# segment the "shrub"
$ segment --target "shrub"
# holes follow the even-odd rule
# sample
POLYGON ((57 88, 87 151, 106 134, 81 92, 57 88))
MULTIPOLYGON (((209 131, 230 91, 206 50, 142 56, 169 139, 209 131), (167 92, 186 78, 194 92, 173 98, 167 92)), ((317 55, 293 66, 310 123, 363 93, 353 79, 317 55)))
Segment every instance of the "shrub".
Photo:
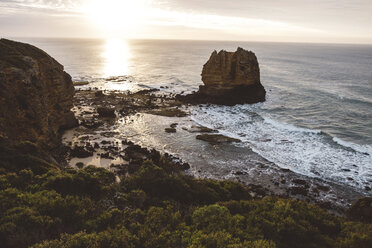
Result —
MULTIPOLYGON (((302 201, 269 197, 258 200, 250 199, 249 189, 238 183, 229 181, 202 180, 183 175, 172 169, 166 159, 156 158, 160 166, 150 161, 144 162, 134 174, 122 179, 119 186, 115 181, 115 175, 110 171, 92 166, 79 170, 71 168, 58 168, 42 159, 40 150, 29 142, 16 146, 7 146, 0 140, 0 158, 0 247, 27 247, 31 245, 36 248, 57 247, 145 247, 225 247, 232 248, 253 247, 257 248, 306 247, 339 247, 343 248, 360 247, 372 247, 372 224, 351 221, 328 213, 317 207, 302 201)), ((365 217, 370 203, 369 199, 362 199, 353 206, 349 213, 353 220, 361 220, 361 213, 365 217)))

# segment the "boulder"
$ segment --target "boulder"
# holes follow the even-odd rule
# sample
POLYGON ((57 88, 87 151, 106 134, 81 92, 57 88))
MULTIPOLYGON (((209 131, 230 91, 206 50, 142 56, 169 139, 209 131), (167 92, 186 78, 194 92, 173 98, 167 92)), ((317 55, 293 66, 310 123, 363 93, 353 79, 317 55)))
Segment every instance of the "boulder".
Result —
POLYGON ((168 133, 176 133, 177 132, 176 128, 165 128, 165 132, 168 133))
POLYGON ((211 103, 225 105, 231 105, 249 103, 265 102, 266 92, 260 81, 260 71, 258 61, 256 56, 253 52, 238 48, 236 52, 228 52, 223 50, 219 52, 214 51, 206 64, 204 65, 202 73, 202 80, 204 85, 200 86, 198 92, 185 96, 177 96, 180 100, 192 103, 211 103))
POLYGON ((149 114, 161 116, 170 117, 184 117, 188 115, 186 112, 180 109, 176 108, 159 108, 161 109, 152 110, 148 112, 149 114))
POLYGON ((208 142, 213 144, 224 143, 237 142, 241 142, 241 140, 229 137, 219 134, 202 134, 196 136, 196 139, 208 142))
POLYGON ((98 107, 97 109, 97 113, 98 113, 100 117, 107 118, 114 118, 116 117, 115 110, 114 108, 104 107, 98 107))
POLYGON ((207 127, 201 126, 200 126, 193 125, 189 128, 184 127, 183 129, 191 133, 215 133, 219 131, 215 130, 214 130, 207 127))
POLYGON ((80 146, 75 146, 70 152, 70 156, 73 158, 85 158, 93 156, 93 151, 87 148, 80 146))
POLYGON ((4 136, 11 141, 15 142, 27 140, 51 148, 58 146, 60 131, 66 128, 70 128, 78 124, 71 110, 73 106, 74 87, 70 75, 65 72, 63 66, 45 52, 31 45, 4 39, 0 39, 0 135, 4 136))

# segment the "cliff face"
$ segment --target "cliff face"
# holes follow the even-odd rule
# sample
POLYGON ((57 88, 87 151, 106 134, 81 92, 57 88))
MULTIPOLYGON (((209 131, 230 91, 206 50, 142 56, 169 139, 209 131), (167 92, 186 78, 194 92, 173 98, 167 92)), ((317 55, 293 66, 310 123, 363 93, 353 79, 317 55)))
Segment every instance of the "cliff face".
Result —
POLYGON ((199 87, 199 91, 193 94, 184 97, 180 97, 180 99, 188 102, 203 103, 211 103, 227 105, 231 105, 247 103, 255 103, 265 101, 266 92, 260 81, 260 71, 258 62, 256 56, 253 52, 247 51, 239 47, 236 52, 228 52, 223 50, 218 53, 215 50, 206 64, 204 65, 202 73, 202 80, 204 85, 199 87))
POLYGON ((256 57, 253 52, 247 51, 239 47, 236 52, 228 52, 223 50, 218 53, 214 51, 211 56, 207 63, 204 65, 202 73, 202 80, 206 86, 218 86, 222 87, 240 85, 249 85, 260 84, 260 72, 258 62, 256 57))
POLYGON ((52 148, 57 144, 59 131, 76 125, 76 120, 73 113, 69 110, 73 107, 73 101, 74 89, 70 75, 65 72, 63 66, 50 56, 43 51, 33 46, 27 44, 1 39, 0 42, 0 135, 7 137, 11 141, 21 141, 28 140, 52 148))

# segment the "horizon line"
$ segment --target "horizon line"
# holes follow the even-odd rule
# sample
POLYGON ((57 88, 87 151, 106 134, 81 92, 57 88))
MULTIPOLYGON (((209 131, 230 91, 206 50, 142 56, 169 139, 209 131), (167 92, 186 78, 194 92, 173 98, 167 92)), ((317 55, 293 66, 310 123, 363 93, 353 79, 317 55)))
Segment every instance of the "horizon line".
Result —
POLYGON ((309 42, 303 41, 274 41, 252 40, 226 40, 204 39, 187 39, 165 38, 135 38, 113 37, 108 38, 100 37, 61 37, 57 36, 53 37, 49 36, 38 36, 40 37, 32 36, 28 36, 24 37, 20 36, 1 36, 0 39, 65 39, 96 40, 120 39, 123 40, 140 40, 144 41, 146 40, 169 41, 185 41, 208 42, 247 42, 270 43, 285 43, 298 44, 331 45, 359 45, 372 46, 372 43, 363 43, 341 42, 313 42, 307 41, 309 42))

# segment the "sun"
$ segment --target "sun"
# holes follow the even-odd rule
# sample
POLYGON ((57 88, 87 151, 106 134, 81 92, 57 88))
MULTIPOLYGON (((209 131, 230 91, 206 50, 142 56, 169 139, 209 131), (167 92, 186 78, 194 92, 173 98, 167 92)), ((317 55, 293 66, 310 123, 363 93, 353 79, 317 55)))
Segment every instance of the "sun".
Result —
POLYGON ((151 0, 86 0, 84 11, 95 27, 99 27, 103 32, 113 34, 119 34, 130 35, 137 31, 143 23, 147 13, 149 4, 151 3, 151 0))

